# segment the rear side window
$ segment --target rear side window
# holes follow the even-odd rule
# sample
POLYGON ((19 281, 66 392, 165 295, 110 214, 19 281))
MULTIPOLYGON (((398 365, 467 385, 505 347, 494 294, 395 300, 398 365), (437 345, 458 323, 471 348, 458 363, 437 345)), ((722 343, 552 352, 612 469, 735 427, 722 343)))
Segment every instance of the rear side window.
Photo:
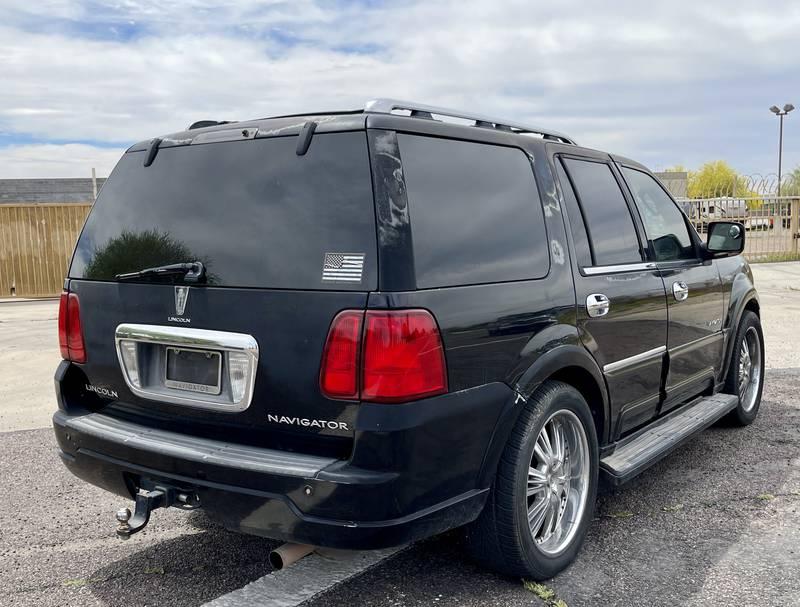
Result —
POLYGON ((559 181, 563 185, 562 189, 575 250, 578 263, 582 267, 592 266, 593 262, 589 243, 588 236, 582 214, 572 189, 569 185, 569 179, 563 166, 561 163, 556 163, 555 167, 559 181))
POLYGON ((603 162, 587 161, 564 157, 563 162, 566 168, 580 204, 589 238, 594 265, 606 265, 641 262, 642 258, 640 246, 628 205, 609 165, 603 162))
POLYGON ((304 289, 367 290, 377 286, 376 239, 370 168, 365 132, 316 134, 306 155, 296 155, 297 137, 282 137, 176 147, 160 149, 151 167, 143 168, 144 152, 126 152, 102 189, 79 240, 70 271, 70 277, 94 280, 114 280, 115 275, 160 265, 199 260, 206 264, 209 284, 216 286, 304 289))
POLYGON ((530 161, 523 151, 515 148, 402 134, 397 134, 407 190, 418 289, 542 278, 549 271, 549 254, 543 212, 530 161))

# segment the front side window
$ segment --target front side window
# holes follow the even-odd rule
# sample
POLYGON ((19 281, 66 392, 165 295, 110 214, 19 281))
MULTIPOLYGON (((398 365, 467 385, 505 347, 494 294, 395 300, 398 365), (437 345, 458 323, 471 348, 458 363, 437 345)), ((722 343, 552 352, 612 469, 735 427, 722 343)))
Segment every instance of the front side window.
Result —
POLYGON ((693 244, 682 213, 653 177, 641 171, 623 167, 622 172, 631 190, 642 217, 648 237, 652 243, 657 261, 671 261, 696 258, 693 244))
POLYGON ((608 163, 570 158, 564 158, 563 162, 578 198, 590 244, 592 257, 594 265, 609 265, 642 262, 641 250, 630 211, 617 181, 608 163))

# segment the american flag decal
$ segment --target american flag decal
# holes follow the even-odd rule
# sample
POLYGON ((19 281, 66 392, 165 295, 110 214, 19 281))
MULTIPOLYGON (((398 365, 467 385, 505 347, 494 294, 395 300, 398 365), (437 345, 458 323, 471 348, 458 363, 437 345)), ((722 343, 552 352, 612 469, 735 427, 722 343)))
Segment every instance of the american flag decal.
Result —
POLYGON ((345 282, 358 283, 362 281, 365 253, 325 253, 322 276, 322 280, 328 282, 345 282))

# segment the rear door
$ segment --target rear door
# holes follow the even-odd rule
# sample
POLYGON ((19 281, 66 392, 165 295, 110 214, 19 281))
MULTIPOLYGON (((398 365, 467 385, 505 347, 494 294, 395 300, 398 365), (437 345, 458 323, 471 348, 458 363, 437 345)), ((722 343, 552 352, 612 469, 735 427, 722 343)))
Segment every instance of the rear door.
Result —
POLYGON ((81 366, 85 385, 106 388, 118 396, 99 403, 106 413, 173 430, 295 450, 347 454, 352 436, 356 403, 328 400, 319 393, 319 366, 328 328, 339 310, 366 307, 368 292, 377 288, 375 219, 366 135, 363 131, 316 134, 305 156, 296 154, 297 137, 276 137, 161 148, 151 166, 143 167, 145 152, 127 152, 105 184, 79 240, 69 274, 70 289, 79 295, 89 362, 81 366), (208 270, 206 283, 185 283, 181 276, 119 280, 116 275, 154 266, 200 260, 208 270), (249 367, 226 350, 249 337, 258 345, 250 398, 234 403, 232 385, 249 367), (125 351, 117 351, 121 325, 142 343, 134 348, 144 385, 137 389, 130 373, 123 374, 125 351), (217 380, 216 351, 222 349, 221 380, 217 380))
POLYGON ((573 153, 560 155, 554 161, 564 195, 575 255, 573 270, 578 304, 578 324, 583 342, 603 371, 609 390, 616 436, 644 424, 658 413, 667 331, 667 311, 664 286, 657 268, 646 259, 645 247, 640 238, 639 221, 621 187, 618 173, 607 155, 587 152, 579 155, 573 153))
POLYGON ((712 389, 722 361, 723 347, 722 319, 724 312, 723 291, 718 269, 712 261, 700 259, 696 244, 690 234, 687 219, 658 181, 646 172, 635 167, 621 165, 621 171, 632 193, 645 227, 650 248, 663 279, 667 293, 669 324, 667 344, 669 360, 669 367, 665 383, 666 399, 663 408, 664 412, 700 392, 712 389))

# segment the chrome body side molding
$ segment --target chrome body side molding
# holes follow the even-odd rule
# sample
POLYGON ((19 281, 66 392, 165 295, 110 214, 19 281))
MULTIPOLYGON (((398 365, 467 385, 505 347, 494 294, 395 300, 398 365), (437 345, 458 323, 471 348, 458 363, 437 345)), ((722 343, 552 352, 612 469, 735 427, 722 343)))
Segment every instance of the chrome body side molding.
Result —
POLYGON ((603 366, 603 373, 613 373, 620 370, 649 360, 663 355, 666 351, 666 346, 660 346, 658 347, 615 362, 609 363, 603 366))
POLYGON ((637 263, 612 265, 604 266, 590 266, 581 268, 582 273, 589 276, 593 275, 612 274, 639 271, 652 270, 656 270, 657 268, 656 264, 651 262, 639 262, 637 263))

